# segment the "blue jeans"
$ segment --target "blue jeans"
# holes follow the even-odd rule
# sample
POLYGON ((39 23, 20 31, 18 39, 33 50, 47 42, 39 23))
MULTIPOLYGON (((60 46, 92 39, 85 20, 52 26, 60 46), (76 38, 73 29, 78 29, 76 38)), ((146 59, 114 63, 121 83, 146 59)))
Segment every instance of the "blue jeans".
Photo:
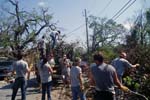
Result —
POLYGON ((46 83, 42 83, 42 100, 45 100, 46 91, 47 93, 47 100, 51 100, 51 90, 52 82, 48 82, 46 83))
POLYGON ((19 88, 21 88, 21 93, 22 99, 20 100, 26 100, 26 91, 27 83, 25 79, 26 78, 21 77, 20 78, 16 78, 12 88, 13 90, 12 96, 11 100, 15 100, 16 95, 19 88))
POLYGON ((80 100, 86 100, 86 98, 82 91, 81 92, 80 86, 76 86, 78 87, 71 87, 72 94, 73 98, 72 100, 78 100, 78 95, 80 98, 80 100))
POLYGON ((56 40, 57 42, 56 37, 55 35, 55 37, 51 35, 50 35, 53 43, 52 44, 52 48, 53 50, 56 44, 56 40))

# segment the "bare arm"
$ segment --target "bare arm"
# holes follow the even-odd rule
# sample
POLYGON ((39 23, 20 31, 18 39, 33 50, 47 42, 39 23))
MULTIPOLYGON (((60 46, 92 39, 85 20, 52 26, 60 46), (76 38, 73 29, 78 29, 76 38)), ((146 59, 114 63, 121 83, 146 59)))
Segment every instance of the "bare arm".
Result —
POLYGON ((139 64, 134 64, 136 65, 132 65, 133 68, 140 66, 139 64))
POLYGON ((30 79, 30 67, 29 69, 28 64, 26 64, 27 68, 26 70, 27 74, 27 79, 30 79))
POLYGON ((122 84, 121 84, 119 80, 116 72, 114 74, 114 82, 118 87, 119 88, 120 88, 122 84))
POLYGON ((80 73, 78 77, 80 82, 81 89, 85 88, 84 87, 83 84, 82 73, 80 73))
POLYGON ((30 73, 30 68, 27 68, 27 73, 30 73))
POLYGON ((119 80, 116 72, 114 74, 114 81, 115 83, 118 87, 119 88, 124 91, 127 92, 129 91, 128 87, 125 86, 121 84, 119 80))
POLYGON ((129 62, 128 60, 124 59, 124 63, 126 67, 129 67, 134 68, 139 66, 139 64, 134 64, 134 65, 129 62))
POLYGON ((49 72, 53 73, 53 70, 51 66, 48 67, 49 72))

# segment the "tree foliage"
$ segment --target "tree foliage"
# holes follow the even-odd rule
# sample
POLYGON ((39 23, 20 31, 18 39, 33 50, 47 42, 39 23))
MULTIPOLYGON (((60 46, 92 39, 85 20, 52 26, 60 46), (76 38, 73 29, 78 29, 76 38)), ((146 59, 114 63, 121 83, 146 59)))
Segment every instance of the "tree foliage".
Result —
POLYGON ((148 91, 150 91, 150 81, 148 77, 150 77, 150 52, 149 54, 150 46, 150 14, 150 9, 149 9, 145 11, 141 13, 140 13, 136 20, 135 19, 134 25, 131 30, 131 34, 126 36, 126 45, 124 47, 125 50, 128 51, 128 58, 133 64, 138 63, 140 63, 141 66, 139 67, 135 73, 129 74, 131 76, 140 83, 140 88, 138 92, 140 92, 144 94, 148 97, 150 95, 148 91))
POLYGON ((2 7, 3 11, 3 16, 5 16, 6 17, 1 17, 0 28, 0 39, 1 41, 0 46, 1 46, 5 47, 10 46, 14 54, 17 53, 13 51, 24 50, 28 48, 28 47, 33 45, 34 42, 41 32, 46 28, 50 28, 51 25, 52 27, 52 23, 50 21, 52 18, 52 14, 48 14, 48 9, 46 8, 41 8, 39 13, 34 9, 30 12, 25 11, 21 9, 20 9, 19 5, 19 1, 13 0, 8 0, 7 3, 14 9, 6 9, 8 8, 4 6, 2 7))
POLYGON ((92 42, 92 51, 95 51, 97 48, 105 46, 112 46, 116 45, 121 42, 123 42, 124 38, 125 38, 125 34, 127 33, 126 29, 122 26, 124 25, 118 24, 114 21, 112 20, 108 20, 105 18, 99 18, 94 16, 90 16, 90 22, 89 20, 90 25, 89 27, 93 30, 92 39, 91 38, 92 42))
POLYGON ((134 90, 143 94, 147 97, 149 97, 150 95, 148 91, 150 91, 150 78, 149 80, 150 74, 150 28, 150 9, 145 10, 147 11, 141 12, 139 14, 135 19, 132 27, 131 28, 130 32, 127 32, 126 29, 124 29, 123 25, 118 24, 112 20, 108 20, 104 18, 100 18, 92 16, 90 18, 90 27, 93 31, 92 37, 91 42, 92 40, 92 51, 98 50, 103 52, 106 59, 105 60, 109 63, 112 59, 116 57, 118 52, 120 51, 124 51, 127 52, 127 59, 133 64, 139 63, 140 65, 141 66, 135 69, 129 69, 125 75, 127 80, 124 82, 128 82, 126 83, 130 88, 130 89, 134 90), (132 80, 128 80, 129 77, 133 79, 132 80))

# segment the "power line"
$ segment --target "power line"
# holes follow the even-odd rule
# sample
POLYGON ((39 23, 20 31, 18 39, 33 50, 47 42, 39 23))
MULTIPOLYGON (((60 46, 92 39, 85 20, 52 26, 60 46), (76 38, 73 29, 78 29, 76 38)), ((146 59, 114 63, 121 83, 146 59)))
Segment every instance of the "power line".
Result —
POLYGON ((112 0, 110 0, 106 5, 98 14, 98 15, 103 13, 109 6, 111 4, 112 0))
MULTIPOLYGON (((116 20, 118 18, 131 6, 137 1, 135 0, 131 3, 129 3, 133 0, 129 0, 116 14, 110 19, 112 19, 116 20)), ((83 27, 85 24, 81 24, 81 25, 70 32, 67 34, 69 34, 71 35, 67 37, 69 37, 74 34, 70 34, 72 33, 83 27)), ((102 11, 101 9, 101 13, 102 13, 107 9, 110 4, 111 4, 112 0, 110 0, 103 9, 102 11)))
MULTIPOLYGON (((70 33, 72 33, 83 27, 85 24, 81 24, 81 25, 68 33, 66 35, 73 35, 70 33)), ((68 36, 68 37, 69 37, 70 36, 68 36)))
MULTIPOLYGON (((99 16, 99 14, 104 12, 108 7, 111 3, 113 1, 111 0, 106 4, 106 5, 98 14, 99 16)), ((72 32, 67 33, 67 35, 71 35, 69 34, 73 35, 70 33, 72 33, 83 27, 85 24, 81 24, 80 26, 71 31, 72 32)), ((71 36, 67 36, 69 37, 71 36)))
POLYGON ((135 0, 125 8, 120 14, 115 17, 114 16, 114 20, 115 20, 119 17, 130 7, 137 1, 135 0))
POLYGON ((125 7, 133 0, 129 0, 118 12, 110 19, 114 19, 125 7))

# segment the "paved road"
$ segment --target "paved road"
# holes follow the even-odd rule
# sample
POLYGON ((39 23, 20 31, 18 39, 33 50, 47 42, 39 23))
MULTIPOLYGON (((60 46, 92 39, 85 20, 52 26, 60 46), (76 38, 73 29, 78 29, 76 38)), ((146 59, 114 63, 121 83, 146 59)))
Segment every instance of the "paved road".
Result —
MULTIPOLYGON (((41 93, 38 88, 37 85, 36 81, 35 80, 33 76, 28 82, 27 95, 27 100, 41 100, 41 93)), ((13 85, 4 81, 0 81, 0 100, 11 100, 11 96, 12 92, 11 87, 13 85)), ((52 100, 69 100, 71 99, 67 99, 69 98, 65 96, 65 89, 63 89, 63 86, 56 86, 58 87, 53 87, 51 97, 52 95, 52 100)), ((17 94, 16 99, 17 100, 21 100, 21 95, 20 88, 17 94)))

